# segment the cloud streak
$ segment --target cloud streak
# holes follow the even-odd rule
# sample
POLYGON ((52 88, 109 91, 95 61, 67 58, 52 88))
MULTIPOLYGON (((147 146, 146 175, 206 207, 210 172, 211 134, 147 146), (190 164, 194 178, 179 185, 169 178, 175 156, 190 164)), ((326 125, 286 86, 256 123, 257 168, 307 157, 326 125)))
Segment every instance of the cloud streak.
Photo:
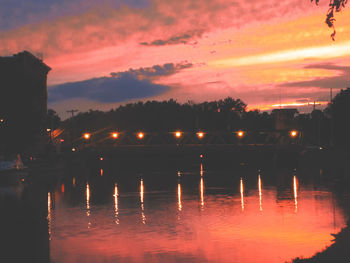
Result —
POLYGON ((331 70, 339 73, 333 76, 327 77, 320 77, 309 80, 293 82, 283 83, 277 86, 284 87, 289 87, 310 88, 314 88, 316 87, 324 89, 328 89, 332 88, 337 89, 342 89, 350 86, 350 66, 340 66, 332 64, 326 64, 323 63, 319 64, 313 64, 305 66, 306 69, 320 69, 331 70))
POLYGON ((173 36, 169 38, 164 40, 160 39, 155 40, 151 42, 143 42, 139 43, 142 45, 149 46, 159 46, 168 45, 185 44, 189 44, 190 41, 196 38, 200 38, 203 34, 204 31, 202 30, 194 30, 181 35, 173 36))
POLYGON ((163 65, 155 65, 151 67, 140 68, 135 70, 133 69, 129 69, 128 71, 122 72, 117 73, 113 72, 111 74, 112 77, 120 77, 124 75, 129 75, 133 76, 138 79, 146 79, 144 78, 150 79, 173 75, 174 74, 184 69, 187 69, 192 67, 195 66, 191 63, 183 62, 185 63, 180 63, 176 64, 172 63, 167 63, 163 65))

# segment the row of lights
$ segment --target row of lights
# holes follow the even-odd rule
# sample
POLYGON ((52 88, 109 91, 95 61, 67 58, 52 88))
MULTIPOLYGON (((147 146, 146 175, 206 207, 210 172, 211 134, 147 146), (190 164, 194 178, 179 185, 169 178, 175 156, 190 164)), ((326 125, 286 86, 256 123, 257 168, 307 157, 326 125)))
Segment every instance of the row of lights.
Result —
MULTIPOLYGON (((289 132, 290 137, 294 138, 297 137, 299 131, 293 130, 289 132)), ((182 138, 183 132, 179 131, 175 131, 177 132, 174 132, 174 136, 178 139, 182 138)), ((143 132, 138 132, 136 135, 137 138, 141 140, 144 139, 145 135, 145 133, 143 132)), ((236 134, 238 138, 242 138, 245 136, 245 132, 243 131, 237 131, 236 134)), ((120 134, 118 132, 114 132, 109 136, 114 139, 118 139, 120 134)), ((203 139, 205 135, 205 133, 200 131, 201 132, 197 132, 196 135, 198 138, 199 139, 203 139)), ((91 134, 89 133, 85 133, 84 132, 83 137, 85 140, 89 140, 91 138, 91 134)))

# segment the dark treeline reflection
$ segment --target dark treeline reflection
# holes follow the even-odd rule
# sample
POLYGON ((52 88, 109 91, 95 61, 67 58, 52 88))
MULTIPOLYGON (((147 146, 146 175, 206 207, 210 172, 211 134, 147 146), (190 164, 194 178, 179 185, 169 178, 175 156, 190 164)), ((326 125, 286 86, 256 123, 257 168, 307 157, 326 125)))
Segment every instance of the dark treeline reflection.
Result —
POLYGON ((0 225, 1 262, 10 262, 16 263, 22 262, 35 263, 40 262, 49 263, 49 239, 47 215, 47 193, 45 188, 36 184, 24 184, 13 186, 1 186, 0 191, 0 208, 1 210, 0 225))

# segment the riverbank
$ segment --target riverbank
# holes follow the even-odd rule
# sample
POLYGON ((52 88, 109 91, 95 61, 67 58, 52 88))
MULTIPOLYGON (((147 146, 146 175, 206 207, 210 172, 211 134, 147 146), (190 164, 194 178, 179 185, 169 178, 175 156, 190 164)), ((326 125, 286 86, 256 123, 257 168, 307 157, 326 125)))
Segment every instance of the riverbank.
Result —
POLYGON ((338 233, 331 234, 334 238, 331 245, 309 258, 296 258, 291 262, 296 263, 338 263, 349 262, 350 255, 350 251, 349 247, 350 243, 350 176, 350 165, 349 154, 341 151, 333 151, 329 153, 324 161, 328 160, 332 164, 330 165, 333 169, 329 182, 332 183, 338 204, 344 211, 344 213, 347 217, 347 225, 338 233))
POLYGON ((331 263, 349 262, 350 254, 349 243, 350 245, 350 221, 348 221, 346 227, 341 230, 338 234, 333 234, 334 238, 334 243, 328 247, 323 251, 316 254, 313 257, 306 259, 297 258, 293 260, 293 263, 328 263, 333 262, 331 263))

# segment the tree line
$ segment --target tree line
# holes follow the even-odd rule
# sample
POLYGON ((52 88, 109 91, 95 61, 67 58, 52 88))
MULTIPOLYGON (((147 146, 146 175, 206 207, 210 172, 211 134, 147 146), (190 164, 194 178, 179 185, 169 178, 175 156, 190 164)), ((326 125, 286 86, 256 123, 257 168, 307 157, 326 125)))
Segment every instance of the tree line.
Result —
MULTIPOLYGON (((275 132, 275 113, 261 112, 257 110, 247 111, 247 105, 241 100, 228 97, 221 100, 198 103, 191 101, 180 103, 172 99, 165 101, 151 101, 131 103, 124 105, 106 112, 95 110, 90 110, 86 112, 81 112, 75 116, 60 123, 54 111, 50 112, 56 126, 61 126, 64 130, 63 136, 69 140, 76 140, 85 132, 91 133, 103 131, 107 134, 112 131, 119 131, 132 133, 140 131, 149 132, 172 132, 179 130, 186 132, 194 132, 200 130, 207 132, 231 132, 242 130, 252 132, 275 132)), ((314 110, 310 113, 296 115, 294 119, 294 127, 303 133, 303 144, 342 147, 350 144, 350 129, 347 124, 350 114, 350 88, 341 91, 324 110, 314 110)))

